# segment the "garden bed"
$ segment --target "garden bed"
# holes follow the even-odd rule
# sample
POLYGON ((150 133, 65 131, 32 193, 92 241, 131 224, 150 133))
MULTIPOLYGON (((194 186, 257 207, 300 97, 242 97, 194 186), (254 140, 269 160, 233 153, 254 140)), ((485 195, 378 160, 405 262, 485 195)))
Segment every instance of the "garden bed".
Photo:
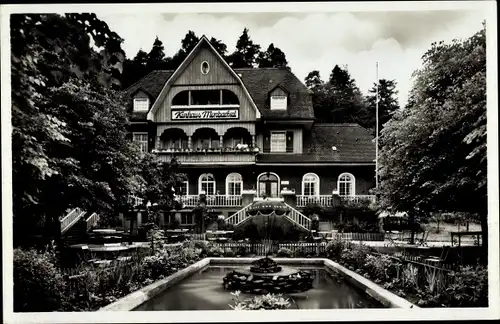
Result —
MULTIPOLYGON (((216 263, 219 258, 225 262, 230 258, 234 262, 245 262, 250 251, 244 249, 224 251, 216 245, 200 242, 191 242, 176 246, 156 245, 147 256, 134 256, 126 262, 116 262, 111 267, 103 268, 83 266, 66 275, 57 267, 58 261, 53 251, 39 252, 32 250, 14 250, 14 312, 60 311, 90 311, 99 309, 114 302, 119 299, 144 287, 164 279, 168 282, 167 277, 184 269, 204 258, 210 257, 216 263)), ((385 255, 378 255, 371 247, 342 241, 332 241, 325 247, 325 251, 318 255, 315 249, 308 253, 303 254, 304 250, 294 251, 283 248, 278 251, 279 263, 295 262, 299 256, 306 263, 318 260, 310 257, 326 257, 358 276, 361 276, 376 284, 421 307, 488 307, 488 283, 487 268, 482 266, 459 267, 454 272, 427 265, 409 264, 402 260, 385 255)))

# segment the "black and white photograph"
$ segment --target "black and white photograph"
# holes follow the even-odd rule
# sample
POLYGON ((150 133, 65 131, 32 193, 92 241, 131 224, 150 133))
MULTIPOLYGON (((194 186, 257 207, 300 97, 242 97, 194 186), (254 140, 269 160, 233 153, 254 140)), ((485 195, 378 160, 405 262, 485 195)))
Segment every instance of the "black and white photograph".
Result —
POLYGON ((3 310, 6 323, 181 322, 246 322, 422 319, 500 319, 499 252, 497 33, 496 1, 400 2, 394 2, 75 4, 1 5, 3 310))

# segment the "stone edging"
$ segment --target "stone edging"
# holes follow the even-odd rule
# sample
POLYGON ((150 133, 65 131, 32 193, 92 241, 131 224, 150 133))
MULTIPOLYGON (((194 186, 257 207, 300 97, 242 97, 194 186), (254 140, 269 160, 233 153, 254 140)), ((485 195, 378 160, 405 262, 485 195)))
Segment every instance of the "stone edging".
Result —
MULTIPOLYGON (((214 265, 249 264, 257 258, 205 258, 171 275, 164 279, 159 280, 128 295, 98 310, 99 311, 131 311, 183 279, 209 265, 214 265)), ((335 270, 344 276, 349 283, 363 290, 369 295, 387 307, 396 308, 418 308, 417 306, 398 296, 356 273, 331 260, 322 258, 273 258, 278 264, 322 265, 331 270, 335 270)))
POLYGON ((342 274, 349 283, 365 291, 369 295, 384 305, 391 308, 419 308, 419 307, 402 298, 371 281, 359 274, 346 268, 339 264, 329 259, 324 259, 324 266, 329 269, 334 270, 342 274))
POLYGON ((159 280, 128 295, 98 310, 99 311, 130 311, 159 294, 181 280, 202 269, 210 264, 210 258, 205 258, 179 271, 174 273, 166 278, 159 280))

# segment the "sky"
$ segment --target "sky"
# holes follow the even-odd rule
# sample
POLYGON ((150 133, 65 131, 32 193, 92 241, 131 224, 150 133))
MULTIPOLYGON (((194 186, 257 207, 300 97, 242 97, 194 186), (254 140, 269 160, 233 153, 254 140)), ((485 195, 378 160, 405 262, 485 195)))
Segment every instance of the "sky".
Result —
POLYGON ((396 79, 400 105, 405 106, 410 88, 412 73, 421 66, 421 57, 430 47, 432 42, 445 41, 468 38, 481 28, 486 14, 481 10, 469 10, 344 12, 292 13, 275 12, 257 13, 165 13, 157 12, 133 13, 98 13, 98 17, 107 22, 111 29, 118 33, 124 40, 122 47, 129 58, 133 58, 140 48, 148 53, 156 36, 164 43, 166 56, 172 56, 180 48, 181 40, 190 29, 199 36, 204 35, 222 40, 228 47, 229 54, 234 51, 237 40, 246 26, 249 30, 250 38, 265 50, 271 42, 285 53, 292 71, 302 81, 311 70, 319 70, 323 80, 327 80, 331 71, 335 65, 346 66, 361 91, 366 94, 376 81, 376 62, 379 62, 378 78, 396 79))

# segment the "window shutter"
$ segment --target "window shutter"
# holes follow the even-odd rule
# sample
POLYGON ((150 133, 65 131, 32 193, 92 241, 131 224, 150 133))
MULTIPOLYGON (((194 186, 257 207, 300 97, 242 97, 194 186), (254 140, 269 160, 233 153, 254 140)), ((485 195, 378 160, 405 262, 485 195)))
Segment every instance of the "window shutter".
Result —
POLYGON ((270 153, 270 135, 271 135, 269 131, 263 133, 263 152, 266 153, 270 153))
POLYGON ((287 131, 286 134, 286 152, 289 153, 293 153, 293 132, 291 131, 287 131))

